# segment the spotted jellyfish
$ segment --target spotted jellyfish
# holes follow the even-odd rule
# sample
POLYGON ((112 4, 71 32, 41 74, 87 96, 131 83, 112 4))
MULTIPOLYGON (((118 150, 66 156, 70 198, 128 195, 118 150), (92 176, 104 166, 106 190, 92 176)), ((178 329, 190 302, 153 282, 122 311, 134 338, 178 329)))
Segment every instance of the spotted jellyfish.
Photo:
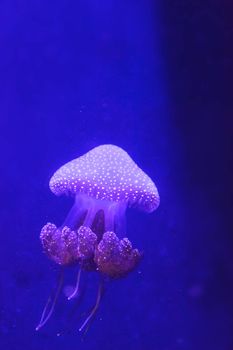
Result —
MULTIPOLYGON (((74 203, 63 224, 59 227, 52 223, 48 223, 41 229, 40 238, 44 251, 51 260, 62 266, 79 265, 76 287, 68 297, 69 301, 79 294, 81 271, 97 271, 101 276, 95 305, 79 329, 81 331, 87 328, 98 308, 103 292, 103 284, 106 279, 115 279, 125 276, 137 266, 141 258, 141 254, 138 249, 133 248, 132 244, 126 236, 125 211, 128 207, 135 208, 148 213, 153 212, 159 205, 160 200, 157 188, 149 176, 144 173, 124 150, 118 146, 106 144, 96 147, 84 155, 65 164, 56 171, 50 180, 49 185, 51 191, 57 196, 65 195, 74 197, 74 203)), ((44 326, 52 314, 59 294, 63 284, 63 274, 61 274, 53 301, 49 300, 44 309, 37 330, 44 326)))

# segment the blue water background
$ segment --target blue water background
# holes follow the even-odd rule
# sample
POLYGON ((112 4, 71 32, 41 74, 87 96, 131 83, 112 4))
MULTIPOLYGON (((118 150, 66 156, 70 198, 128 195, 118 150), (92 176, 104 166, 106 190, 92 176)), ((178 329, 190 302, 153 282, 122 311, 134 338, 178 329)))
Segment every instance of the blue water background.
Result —
MULTIPOLYGON (((10 0, 0 2, 0 133, 1 166, 0 175, 1 208, 0 213, 0 343, 1 349, 18 350, 110 349, 145 350, 233 350, 233 300, 233 282, 232 235, 226 216, 231 213, 228 206, 232 201, 232 184, 228 173, 232 165, 232 105, 229 73, 232 63, 230 46, 232 42, 231 11, 228 2, 160 1, 145 0, 93 1, 22 1, 10 0), (68 318, 72 308, 62 295, 53 316, 44 329, 35 332, 44 304, 55 283, 58 270, 43 254, 39 239, 40 229, 48 220, 60 225, 72 204, 71 199, 55 197, 48 188, 49 179, 55 170, 64 163, 83 154, 92 148, 105 143, 113 143, 125 149, 145 172, 149 174, 157 185, 161 196, 161 205, 155 213, 149 215, 131 210, 127 211, 127 234, 134 245, 145 253, 139 268, 124 279, 109 283, 97 315, 84 340, 77 331, 83 319, 83 312, 91 307, 96 296, 97 280, 94 273, 86 277, 87 290, 81 306, 72 320, 68 318), (63 331, 64 335, 57 337, 57 333, 63 331)), ((75 283, 75 269, 69 269, 66 276, 66 285, 75 283)))

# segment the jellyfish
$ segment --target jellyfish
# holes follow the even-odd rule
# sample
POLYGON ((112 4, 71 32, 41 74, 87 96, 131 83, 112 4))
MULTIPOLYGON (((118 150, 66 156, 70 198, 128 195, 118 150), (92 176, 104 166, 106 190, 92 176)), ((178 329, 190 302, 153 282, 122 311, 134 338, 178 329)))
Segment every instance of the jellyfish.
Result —
MULTIPOLYGON (((96 271, 101 277, 95 304, 92 310, 79 329, 81 331, 88 327, 98 308, 103 292, 103 281, 107 279, 114 279, 124 277, 138 265, 142 255, 137 248, 133 248, 131 241, 126 237, 126 225, 125 214, 127 208, 134 208, 149 213, 153 212, 159 205, 160 200, 157 188, 149 176, 144 173, 124 150, 117 146, 108 144, 96 147, 84 155, 65 164, 56 171, 50 180, 49 185, 51 191, 57 196, 65 195, 74 197, 74 203, 63 224, 59 227, 49 222, 41 230, 40 237, 44 252, 52 260, 60 266, 80 265, 75 288, 68 297, 69 300, 75 297, 79 291, 80 280, 82 271, 96 271)), ((49 299, 43 311, 40 322, 36 328, 37 331, 46 323, 52 314, 63 283, 63 274, 61 274, 53 301, 49 299)))

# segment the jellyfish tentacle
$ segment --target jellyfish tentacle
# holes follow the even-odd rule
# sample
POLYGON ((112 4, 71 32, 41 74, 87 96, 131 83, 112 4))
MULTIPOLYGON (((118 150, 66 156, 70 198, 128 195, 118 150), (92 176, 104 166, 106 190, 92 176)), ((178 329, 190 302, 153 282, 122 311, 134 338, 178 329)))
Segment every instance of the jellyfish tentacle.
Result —
POLYGON ((77 224, 80 220, 86 209, 84 205, 82 196, 76 196, 75 201, 66 218, 61 227, 62 228, 66 226, 73 230, 74 229, 76 229, 77 224))
POLYGON ((78 272, 76 284, 73 292, 68 296, 68 300, 70 300, 76 297, 79 292, 80 288, 80 281, 82 270, 82 264, 81 262, 80 268, 78 272))
POLYGON ((82 332, 85 328, 85 333, 88 331, 90 324, 91 321, 95 315, 98 309, 103 295, 104 289, 104 281, 102 278, 99 283, 97 295, 95 304, 88 316, 79 329, 79 332, 82 332))
POLYGON ((120 203, 122 204, 118 206, 118 209, 115 216, 114 228, 113 230, 119 238, 123 238, 126 234, 126 218, 125 214, 127 206, 127 202, 123 203, 120 203))
POLYGON ((59 275, 57 285, 55 289, 55 293, 53 299, 50 295, 46 304, 43 310, 41 318, 38 325, 37 324, 36 331, 37 331, 45 325, 50 318, 53 312, 58 298, 63 284, 64 276, 64 269, 62 268, 59 275))
POLYGON ((83 226, 87 227, 91 227, 92 224, 94 220, 96 213, 96 209, 92 207, 91 206, 88 210, 83 223, 83 226))
POLYGON ((141 256, 140 252, 136 249, 133 249, 131 243, 127 238, 123 238, 121 241, 114 232, 105 232, 101 240, 95 249, 95 253, 94 260, 96 264, 99 271, 105 275, 107 275, 113 278, 118 278, 126 275, 135 268, 140 260, 141 256))
POLYGON ((105 210, 105 231, 113 231, 114 229, 115 216, 119 205, 117 202, 109 202, 109 203, 105 210))

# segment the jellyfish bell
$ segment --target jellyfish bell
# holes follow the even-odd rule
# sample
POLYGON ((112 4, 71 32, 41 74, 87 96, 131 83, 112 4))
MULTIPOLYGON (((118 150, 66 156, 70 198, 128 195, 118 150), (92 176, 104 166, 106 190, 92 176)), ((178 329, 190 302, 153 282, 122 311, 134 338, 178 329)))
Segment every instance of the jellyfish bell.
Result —
POLYGON ((157 189, 152 180, 141 170, 127 153, 120 147, 113 145, 103 145, 95 148, 84 155, 67 163, 56 171, 50 180, 49 186, 51 190, 55 195, 69 194, 73 195, 84 194, 91 198, 98 199, 102 201, 106 200, 115 203, 126 203, 130 206, 135 206, 140 209, 147 212, 151 212, 157 208, 159 204, 159 197, 157 189))
MULTIPOLYGON (((76 288, 70 299, 78 290, 81 270, 96 270, 102 275, 111 278, 118 278, 126 275, 136 267, 140 259, 141 255, 126 236, 125 213, 128 206, 149 213, 153 212, 159 205, 159 195, 155 185, 148 175, 143 172, 126 152, 118 146, 110 145, 102 145, 93 149, 84 155, 67 163, 57 170, 50 180, 49 187, 56 196, 67 195, 74 197, 74 203, 62 226, 58 228, 53 223, 48 223, 42 228, 40 236, 44 250, 51 259, 60 265, 80 264, 80 271, 78 275, 76 288)), ((103 287, 99 287, 96 303, 91 313, 79 330, 81 330, 86 326, 98 307, 103 287)), ((41 321, 42 326, 46 318, 41 321)))

